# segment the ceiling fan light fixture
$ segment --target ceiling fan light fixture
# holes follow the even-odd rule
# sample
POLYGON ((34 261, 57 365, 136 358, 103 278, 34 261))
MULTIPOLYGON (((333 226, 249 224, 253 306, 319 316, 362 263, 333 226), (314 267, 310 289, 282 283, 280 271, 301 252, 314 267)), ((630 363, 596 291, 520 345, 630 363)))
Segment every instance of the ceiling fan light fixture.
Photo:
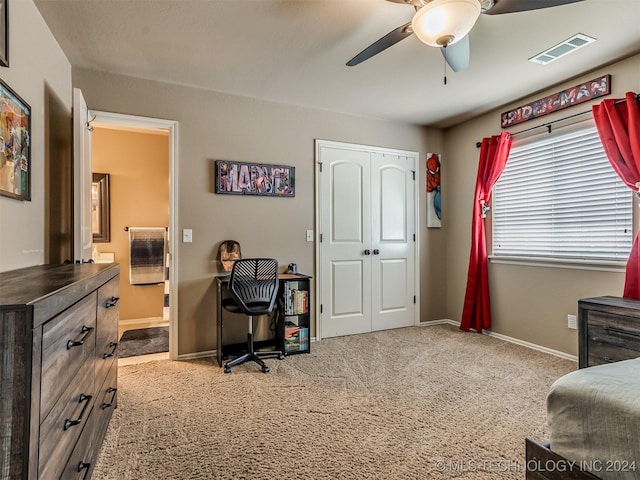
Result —
POLYGON ((412 21, 412 28, 417 37, 425 44, 436 47, 444 47, 456 43, 468 34, 477 20, 481 12, 481 4, 479 0, 432 0, 416 12, 412 21))

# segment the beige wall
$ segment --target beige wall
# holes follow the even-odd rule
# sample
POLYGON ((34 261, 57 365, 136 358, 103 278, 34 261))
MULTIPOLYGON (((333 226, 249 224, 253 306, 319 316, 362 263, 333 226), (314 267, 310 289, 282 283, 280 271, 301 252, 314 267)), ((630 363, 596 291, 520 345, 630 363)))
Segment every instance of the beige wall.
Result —
MULTIPOLYGON (((216 252, 221 240, 236 239, 241 243, 244 256, 275 256, 283 267, 292 262, 298 263, 300 271, 315 276, 314 244, 305 240, 305 230, 315 228, 314 155, 314 139, 322 139, 386 147, 421 152, 421 165, 417 180, 422 194, 425 181, 424 154, 428 151, 439 151, 442 147, 442 134, 437 130, 324 111, 272 103, 207 91, 79 69, 73 69, 74 86, 81 88, 91 109, 179 121, 178 198, 178 229, 193 229, 193 243, 180 243, 178 251, 178 329, 179 355, 215 349, 215 300, 213 276, 217 271, 216 252), (292 165, 296 168, 296 198, 275 198, 216 195, 214 191, 214 162, 218 159, 292 165)), ((445 316, 445 289, 444 230, 425 229, 425 196, 421 194, 420 223, 421 317, 426 320, 445 316)))
POLYGON ((65 109, 71 110, 71 67, 69 63, 31 0, 12 1, 9 10, 9 67, 0 67, 0 77, 11 88, 31 107, 31 202, 25 202, 0 196, 0 272, 45 262, 45 134, 46 96, 55 95, 65 109))
POLYGON ((169 147, 167 132, 149 133, 141 131, 121 130, 96 126, 92 135, 92 168, 94 172, 110 174, 110 198, 111 242, 95 244, 100 252, 114 252, 116 262, 121 264, 119 313, 121 320, 159 317, 163 316, 164 285, 152 285, 134 286, 129 283, 129 250, 128 233, 124 230, 125 226, 169 226, 169 147))
MULTIPOLYGON (((539 266, 510 265, 490 263, 489 268, 493 322, 492 331, 570 354, 577 355, 577 332, 567 328, 567 314, 577 314, 578 298, 605 295, 621 296, 624 280, 624 273, 539 266)), ((460 321, 465 290, 470 247, 471 211, 479 151, 474 144, 484 137, 500 133, 500 113, 604 74, 612 74, 612 97, 622 97, 626 91, 638 91, 640 83, 640 55, 594 71, 506 105, 492 112, 445 131, 446 178, 444 182, 444 200, 449 209, 447 215, 451 220, 447 226, 447 316, 456 321, 460 321)), ((583 111, 587 111, 596 101, 573 107, 511 128, 514 132, 583 111)))

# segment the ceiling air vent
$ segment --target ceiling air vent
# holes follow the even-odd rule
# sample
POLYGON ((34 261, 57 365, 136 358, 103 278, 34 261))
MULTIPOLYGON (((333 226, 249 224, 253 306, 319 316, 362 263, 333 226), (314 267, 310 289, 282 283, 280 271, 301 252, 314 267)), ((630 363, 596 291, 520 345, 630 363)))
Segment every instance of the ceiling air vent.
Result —
POLYGON ((575 51, 595 41, 597 39, 581 34, 576 34, 570 38, 530 58, 529 61, 540 64, 545 65, 557 59, 575 51))

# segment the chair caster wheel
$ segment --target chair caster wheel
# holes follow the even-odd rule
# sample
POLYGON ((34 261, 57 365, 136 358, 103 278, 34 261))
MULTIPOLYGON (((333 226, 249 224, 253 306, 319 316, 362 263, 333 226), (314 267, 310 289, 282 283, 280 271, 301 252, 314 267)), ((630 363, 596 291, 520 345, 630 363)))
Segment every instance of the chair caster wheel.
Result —
POLYGON ((262 372, 264 373, 268 373, 269 371, 269 367, 267 366, 263 366, 262 368, 262 372))
POLYGON ((279 361, 280 360, 284 360, 285 359, 285 355, 282 353, 281 352, 278 356, 279 361))
POLYGON ((231 367, 224 367, 224 373, 227 374, 231 373, 231 367))

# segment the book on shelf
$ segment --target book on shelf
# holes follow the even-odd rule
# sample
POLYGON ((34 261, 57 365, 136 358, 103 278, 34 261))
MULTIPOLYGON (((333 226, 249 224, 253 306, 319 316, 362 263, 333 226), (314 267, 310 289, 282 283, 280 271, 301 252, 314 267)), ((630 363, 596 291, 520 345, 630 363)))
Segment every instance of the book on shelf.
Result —
POLYGON ((309 292, 306 290, 302 290, 296 289, 287 283, 284 288, 285 314, 288 315, 299 315, 308 313, 309 305, 309 292))
POLYGON ((299 332, 299 351, 308 351, 309 349, 309 328, 304 327, 300 327, 299 332))
POLYGON ((291 322, 287 322, 285 325, 285 334, 284 339, 285 347, 285 351, 300 351, 301 344, 300 333, 301 328, 291 322))

